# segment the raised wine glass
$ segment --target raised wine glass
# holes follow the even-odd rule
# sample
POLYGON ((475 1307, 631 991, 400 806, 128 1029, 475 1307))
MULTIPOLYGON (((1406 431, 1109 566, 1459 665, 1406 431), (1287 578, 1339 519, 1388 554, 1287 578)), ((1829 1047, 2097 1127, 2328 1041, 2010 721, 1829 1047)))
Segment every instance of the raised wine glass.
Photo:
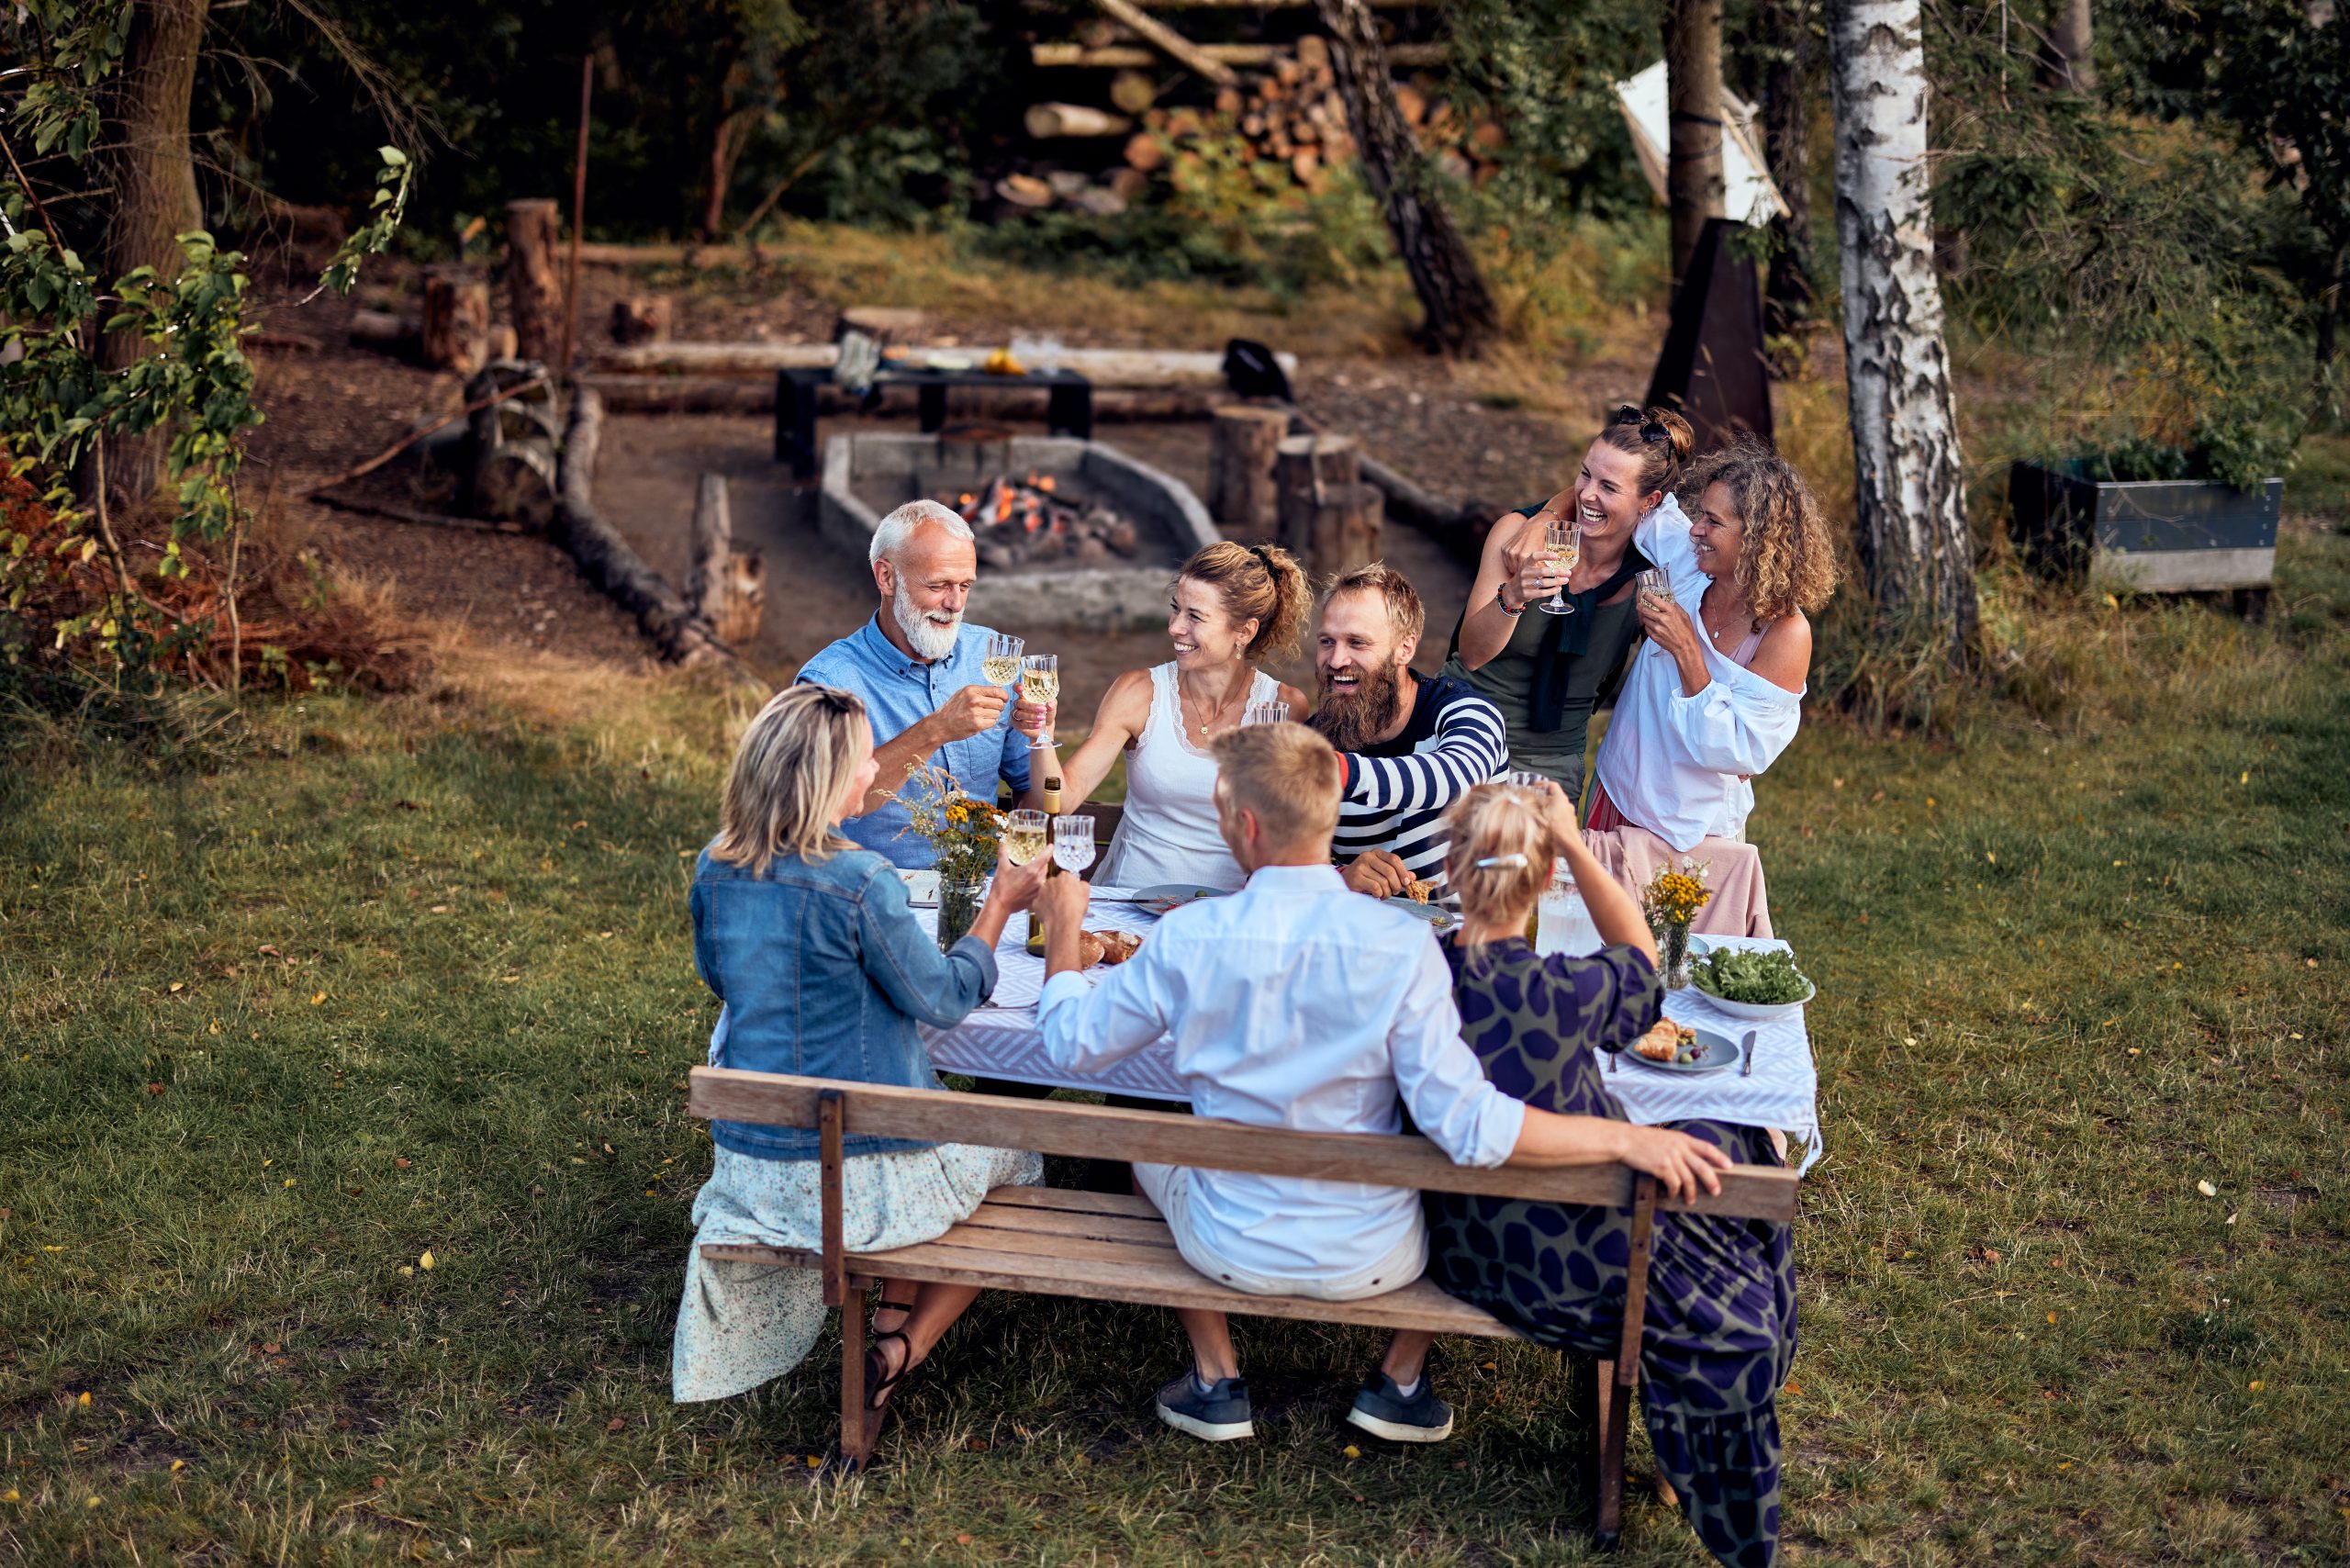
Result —
POLYGON ((1662 568, 1651 567, 1639 572, 1636 579, 1639 594, 1657 600, 1671 602, 1673 598, 1669 577, 1662 568))
POLYGON ((1281 700, 1262 700, 1249 703, 1245 710, 1242 723, 1243 727, 1286 722, 1290 717, 1290 704, 1281 700))
MULTIPOLYGON (((1021 695, 1028 700, 1048 705, 1058 698, 1059 687, 1057 655, 1023 655, 1020 666, 1021 695)), ((1050 750, 1054 743, 1046 734, 1045 726, 1040 724, 1032 738, 1031 750, 1050 750)))
POLYGON ((1024 640, 1018 637, 998 633, 988 636, 983 651, 981 672, 989 684, 1008 689, 1016 687, 1021 683, 1024 640))
POLYGON ((1058 815, 1052 819, 1053 854, 1056 864, 1063 870, 1072 874, 1080 873, 1093 864, 1096 853, 1094 819, 1089 815, 1058 815))
POLYGON ((1050 819, 1042 810, 1020 809, 1007 814, 1003 841, 1007 857, 1014 866, 1025 866, 1046 852, 1050 819))
MULTIPOLYGON (((1579 559, 1583 529, 1577 521, 1554 520, 1546 525, 1545 543, 1561 574, 1571 575, 1579 559)), ((1575 613, 1573 605, 1565 599, 1563 580, 1550 599, 1539 602, 1539 608, 1550 614, 1564 615, 1575 613)))

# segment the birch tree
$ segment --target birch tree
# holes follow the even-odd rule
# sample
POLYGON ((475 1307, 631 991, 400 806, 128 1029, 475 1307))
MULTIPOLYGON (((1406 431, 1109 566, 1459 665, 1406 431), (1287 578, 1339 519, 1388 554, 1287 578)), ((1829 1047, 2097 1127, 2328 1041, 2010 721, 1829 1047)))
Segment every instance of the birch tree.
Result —
POLYGON ((1854 448, 1860 552, 1874 600, 1902 630, 1936 646, 1953 664, 1964 661, 1977 627, 1974 566, 1941 294, 1933 263, 1929 192, 1927 84, 1919 0, 1830 0, 1829 34, 1835 134, 1835 180, 1850 421, 1854 448))

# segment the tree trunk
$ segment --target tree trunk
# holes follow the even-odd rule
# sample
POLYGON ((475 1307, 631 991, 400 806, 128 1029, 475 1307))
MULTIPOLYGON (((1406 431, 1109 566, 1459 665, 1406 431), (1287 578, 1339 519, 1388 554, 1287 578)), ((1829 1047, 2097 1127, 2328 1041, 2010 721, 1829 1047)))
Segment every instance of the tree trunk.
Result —
POLYGON ((1431 349, 1473 357, 1500 334, 1499 313, 1462 236, 1444 208, 1434 200, 1431 170, 1401 111, 1368 0, 1315 0, 1329 42, 1330 62, 1346 102, 1350 129, 1366 184, 1380 203, 1425 314, 1420 336, 1431 349))
POLYGON ((440 264, 425 268, 420 333, 423 357, 428 364, 470 377, 480 371, 488 361, 489 302, 487 280, 476 268, 457 264, 440 264))
POLYGON ((1278 444, 1274 465, 1280 542, 1315 577, 1333 577, 1378 558, 1384 500, 1378 487, 1359 481, 1359 452, 1352 438, 1325 434, 1291 436, 1278 444))
MULTIPOLYGON (((101 278, 107 285, 140 266, 152 266, 163 281, 177 277, 184 259, 174 236, 203 226, 189 140, 189 106, 209 0, 152 0, 135 10, 108 129, 117 146, 107 162, 116 190, 102 241, 101 278)), ((150 498, 161 483, 169 431, 162 427, 140 435, 107 437, 104 483, 119 505, 135 506, 150 498)), ((108 371, 123 370, 151 351, 136 331, 107 334, 100 343, 99 364, 108 371)))
POLYGON ((2323 388, 2329 380, 2332 364, 2336 352, 2338 329, 2344 289, 2350 286, 2350 245, 2337 248, 2333 260, 2330 279, 2321 297, 2321 308, 2315 334, 2314 363, 2320 387, 2323 388))
POLYGON ((1953 665, 1965 659, 1977 630, 1974 565, 1939 284, 1932 259, 1926 78, 1919 0, 1830 0, 1829 32, 1836 140, 1836 198, 1851 427, 1854 448, 1860 551, 1870 590, 1901 632, 1930 639, 1953 665))
POLYGON ((508 204, 508 289, 519 357, 554 368, 564 332, 565 303, 554 263, 560 230, 559 206, 554 200, 543 198, 513 201, 508 204))
POLYGON ((1725 215, 1726 189, 1723 161, 1722 0, 1674 0, 1668 11, 1666 28, 1669 122, 1668 197, 1673 284, 1677 291, 1708 218, 1725 215))
POLYGON ((2051 86, 2084 93, 2094 91, 2098 82, 2092 51, 2092 17, 2090 0, 2051 0, 2049 14, 2047 75, 2051 86))
POLYGON ((1229 529, 1256 535, 1270 532, 1278 520, 1277 494, 1273 474, 1276 451, 1290 433, 1287 409, 1249 405, 1216 407, 1213 415, 1208 504, 1211 516, 1229 529))
POLYGON ((1771 221, 1774 242, 1765 295, 1765 340, 1779 340, 1783 374, 1801 364, 1801 340, 1815 323, 1818 296, 1809 199, 1809 94, 1817 62, 1811 28, 1818 14, 1817 0, 1767 0, 1764 35, 1776 40, 1765 69, 1762 111, 1765 163, 1786 208, 1771 221))

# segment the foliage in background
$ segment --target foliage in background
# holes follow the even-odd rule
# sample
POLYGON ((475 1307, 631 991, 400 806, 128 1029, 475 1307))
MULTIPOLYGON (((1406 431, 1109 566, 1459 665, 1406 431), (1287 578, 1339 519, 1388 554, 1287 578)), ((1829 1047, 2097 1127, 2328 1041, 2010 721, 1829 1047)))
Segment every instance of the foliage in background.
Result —
POLYGON ((2133 470, 2156 462, 2180 475, 2248 485, 2284 470, 2305 420, 2310 371, 2310 223, 2290 192, 2273 188, 2233 136, 2188 120, 2164 126, 2094 95, 2050 90, 2038 80, 2038 50, 2005 7, 1957 2, 1927 8, 1936 142, 1945 148, 1934 196, 1937 228, 1963 239, 1963 261, 1947 283, 1953 311, 1981 338, 2065 367, 2070 395, 2048 436, 2050 458, 2110 452, 2133 470))
MULTIPOLYGON (((0 431, 6 431, 9 495, 0 532, 0 660, 86 666, 111 680, 165 666, 218 678, 207 655, 225 655, 225 685, 238 685, 250 660, 288 667, 286 650, 258 636, 248 645, 236 610, 238 553, 245 515, 236 490, 246 431, 263 421, 244 352, 245 258, 198 230, 177 236, 182 264, 171 279, 143 266, 107 285, 93 274, 61 225, 80 218, 94 241, 106 209, 85 190, 94 174, 106 96, 120 64, 129 7, 54 3, 0 11, 0 42, 21 65, 0 97, 0 135, 24 141, 49 179, 0 176, 0 346, 12 352, 0 369, 0 431), (154 561, 133 563, 106 513, 102 465, 105 440, 160 431, 167 436, 164 541, 154 561), (121 369, 104 369, 95 353, 99 333, 135 332, 147 351, 121 369), (78 505, 74 475, 86 462, 89 505, 78 505), (190 587, 192 563, 202 558, 207 581, 190 587)), ((363 258, 388 245, 407 195, 410 170, 402 152, 380 148, 373 217, 339 249, 320 286, 348 292, 363 258)))
POLYGON ((1629 218, 1653 206, 1612 87, 1655 62, 1662 48, 1658 8, 1634 0, 1463 0, 1446 10, 1446 37, 1451 51, 1452 84, 1502 125, 1507 139, 1500 153, 1501 171, 1477 205, 1539 231, 1583 215, 1604 218, 1629 218))

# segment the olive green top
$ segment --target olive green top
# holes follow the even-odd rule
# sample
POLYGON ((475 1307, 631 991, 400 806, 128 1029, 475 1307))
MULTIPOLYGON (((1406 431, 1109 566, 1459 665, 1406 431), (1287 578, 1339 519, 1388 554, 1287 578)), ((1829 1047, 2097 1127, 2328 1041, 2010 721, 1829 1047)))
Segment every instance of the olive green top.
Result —
POLYGON ((1614 604, 1595 604, 1578 611, 1592 617, 1584 653, 1553 655, 1564 659, 1563 709, 1558 728, 1545 733, 1532 729, 1530 700, 1538 659, 1552 617, 1533 605, 1519 618, 1505 648, 1477 669, 1467 669, 1456 652, 1443 671, 1465 681, 1499 708, 1506 726, 1512 766, 1551 777, 1578 802, 1583 786, 1587 724, 1602 692, 1640 631, 1634 590, 1614 604))

